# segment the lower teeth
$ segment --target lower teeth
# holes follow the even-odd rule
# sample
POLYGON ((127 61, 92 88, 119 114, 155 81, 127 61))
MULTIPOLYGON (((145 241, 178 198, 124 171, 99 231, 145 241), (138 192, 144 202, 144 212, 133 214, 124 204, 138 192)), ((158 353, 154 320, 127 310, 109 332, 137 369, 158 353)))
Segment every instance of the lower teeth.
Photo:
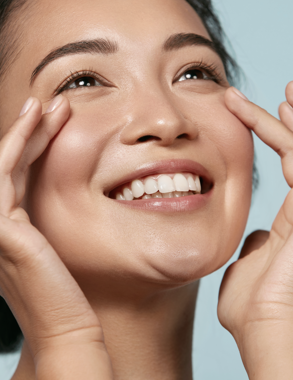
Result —
MULTIPOLYGON (((150 195, 146 194, 140 198, 137 198, 133 200, 147 199, 166 198, 176 198, 193 195, 197 193, 193 191, 183 192, 179 192, 175 191, 177 192, 165 193, 163 194, 159 192, 150 195)), ((125 200, 121 193, 117 194, 116 199, 121 200, 125 200)))

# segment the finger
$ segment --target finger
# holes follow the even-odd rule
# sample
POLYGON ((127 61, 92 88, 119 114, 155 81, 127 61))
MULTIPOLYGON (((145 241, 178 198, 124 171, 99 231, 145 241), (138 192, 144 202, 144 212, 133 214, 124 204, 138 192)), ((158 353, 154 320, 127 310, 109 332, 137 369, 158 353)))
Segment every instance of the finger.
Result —
POLYGON ((290 190, 286 197, 284 202, 279 211, 272 225, 270 237, 271 242, 275 249, 275 251, 279 251, 286 242, 292 233, 293 225, 293 190, 290 190))
POLYGON ((25 146, 35 127, 41 119, 41 104, 39 100, 35 98, 29 98, 25 104, 23 109, 26 109, 26 113, 20 116, 0 141, 0 211, 3 215, 8 216, 8 211, 15 202, 15 190, 11 175, 13 170, 19 161, 24 150, 25 146))
POLYGON ((226 92, 225 99, 226 104, 229 110, 243 122, 248 128, 252 129, 261 140, 277 152, 282 157, 293 149, 293 134, 284 124, 268 113, 268 112, 249 101, 244 99, 237 94, 237 90, 231 87, 226 92))
POLYGON ((54 99, 55 105, 53 103, 54 110, 48 113, 45 113, 31 135, 26 145, 22 156, 17 166, 23 169, 31 165, 44 151, 53 137, 58 133, 64 124, 68 119, 70 112, 70 105, 68 99, 61 95, 60 95, 54 99))
POLYGON ((282 122, 278 120, 263 109, 243 98, 241 93, 232 87, 225 92, 225 101, 228 109, 246 126, 255 132, 258 137, 266 144, 269 146, 279 154, 282 160, 282 167, 284 176, 289 186, 293 188, 293 173, 292 169, 293 165, 293 132, 285 126, 282 122))
POLYGON ((285 92, 286 98, 288 103, 293 107, 293 81, 291 81, 291 83, 290 81, 286 87, 285 92))
POLYGON ((239 259, 244 257, 251 253, 251 252, 256 250, 260 248, 261 246, 265 244, 269 237, 269 232, 264 230, 257 230, 250 234, 246 239, 244 243, 243 247, 239 256, 239 259))
POLYGON ((16 204, 18 205, 21 201, 25 192, 25 181, 28 168, 45 150, 52 139, 57 134, 68 119, 70 112, 70 105, 68 99, 62 96, 59 99, 55 98, 56 104, 56 108, 51 112, 44 115, 30 137, 27 143, 22 156, 13 173, 13 178, 16 191, 16 204))
POLYGON ((293 105, 293 81, 286 86, 286 88, 285 92, 287 101, 282 103, 279 108, 279 115, 281 120, 286 126, 288 128, 293 131, 293 111, 292 107, 293 105))
POLYGON ((39 122, 41 118, 41 104, 39 100, 35 98, 31 98, 31 103, 30 107, 27 111, 27 113, 19 117, 17 120, 8 131, 1 140, 0 145, 0 175, 10 175, 16 165, 19 161, 27 142, 31 135, 34 129, 39 122))
POLYGON ((0 212, 4 215, 8 216, 12 208, 17 204, 19 204, 24 194, 25 186, 25 173, 29 165, 40 156, 48 144, 51 138, 56 134, 68 117, 69 113, 69 104, 67 99, 61 97, 57 108, 51 114, 47 114, 42 118, 40 101, 34 98, 31 106, 29 110, 17 120, 0 142, 0 212), (61 108, 63 101, 65 104, 65 111, 61 108))
POLYGON ((280 119, 284 125, 288 128, 293 132, 293 109, 289 103, 287 102, 283 102, 279 107, 279 113, 280 119))

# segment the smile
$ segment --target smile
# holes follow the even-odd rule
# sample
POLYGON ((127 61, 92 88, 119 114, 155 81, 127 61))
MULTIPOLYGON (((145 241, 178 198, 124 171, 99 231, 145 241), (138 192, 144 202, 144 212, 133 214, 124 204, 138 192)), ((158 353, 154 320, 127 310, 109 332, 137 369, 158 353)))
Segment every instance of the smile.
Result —
POLYGON ((177 198, 191 195, 200 194, 202 189, 200 177, 191 173, 179 173, 171 174, 158 174, 144 178, 136 179, 117 188, 109 194, 109 197, 117 200, 132 201, 143 199, 162 198, 177 198))
POLYGON ((109 189, 105 189, 104 195, 108 198, 123 205, 134 209, 148 211, 179 212, 196 210, 203 207, 213 195, 214 180, 210 174, 200 163, 187 159, 170 159, 142 165, 135 170, 118 179, 111 185, 109 189))

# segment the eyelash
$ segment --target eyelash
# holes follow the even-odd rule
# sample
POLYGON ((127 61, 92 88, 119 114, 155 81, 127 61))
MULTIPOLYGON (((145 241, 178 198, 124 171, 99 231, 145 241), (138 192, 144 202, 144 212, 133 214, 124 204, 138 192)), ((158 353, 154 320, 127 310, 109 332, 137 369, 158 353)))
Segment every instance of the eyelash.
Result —
POLYGON ((61 83, 54 92, 54 96, 58 95, 62 92, 68 89, 67 87, 77 80, 84 77, 89 77, 93 78, 102 85, 108 87, 110 86, 109 82, 108 82, 102 77, 96 73, 92 70, 81 70, 83 71, 78 71, 74 73, 72 73, 69 77, 65 79, 65 81, 61 83))
MULTIPOLYGON (((177 82, 185 74, 189 71, 194 70, 198 70, 208 77, 201 80, 211 80, 220 85, 223 81, 222 75, 220 75, 216 66, 212 64, 210 65, 206 64, 203 62, 198 62, 196 63, 192 63, 189 67, 184 69, 184 70, 181 74, 177 76, 173 83, 177 82)), ((79 71, 73 73, 60 85, 57 88, 54 92, 54 97, 64 91, 68 90, 68 86, 72 84, 72 83, 80 78, 86 77, 90 77, 94 79, 98 82, 103 86, 110 87, 110 84, 102 77, 97 74, 91 70, 85 70, 79 71)))
POLYGON ((185 76, 188 71, 196 70, 200 71, 208 78, 204 78, 201 80, 211 80, 220 85, 224 82, 224 78, 223 77, 219 72, 217 66, 213 64, 206 64, 202 61, 199 62, 197 62, 190 64, 190 66, 186 68, 183 69, 185 70, 178 75, 177 75, 173 83, 177 82, 185 73, 185 76))

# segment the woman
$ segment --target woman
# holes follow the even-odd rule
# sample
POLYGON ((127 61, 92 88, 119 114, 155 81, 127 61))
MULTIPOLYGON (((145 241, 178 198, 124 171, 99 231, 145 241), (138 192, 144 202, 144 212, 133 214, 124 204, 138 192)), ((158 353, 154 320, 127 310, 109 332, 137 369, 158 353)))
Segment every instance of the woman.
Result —
MULTIPOLYGON (((1 90, 1 125, 0 162, 1 171, 0 222, 0 291, 16 318, 25 337, 20 363, 12 379, 191 379, 191 341, 193 316, 199 279, 221 267, 233 254, 243 234, 250 205, 253 164, 252 131, 281 155, 284 175, 289 185, 293 182, 291 166, 293 115, 289 104, 293 105, 292 82, 286 89, 287 101, 280 108, 281 123, 246 99, 235 89, 230 87, 226 74, 231 59, 220 49, 216 34, 212 38, 203 22, 204 15, 183 0, 125 0, 49 1, 15 3, 1 34, 7 48, 1 90)), ((250 236, 242 251, 242 258, 229 268, 222 284, 218 311, 221 322, 234 336, 250 379, 292 378, 291 350, 292 298, 291 220, 292 196, 289 192, 270 233, 258 232, 250 236)))

